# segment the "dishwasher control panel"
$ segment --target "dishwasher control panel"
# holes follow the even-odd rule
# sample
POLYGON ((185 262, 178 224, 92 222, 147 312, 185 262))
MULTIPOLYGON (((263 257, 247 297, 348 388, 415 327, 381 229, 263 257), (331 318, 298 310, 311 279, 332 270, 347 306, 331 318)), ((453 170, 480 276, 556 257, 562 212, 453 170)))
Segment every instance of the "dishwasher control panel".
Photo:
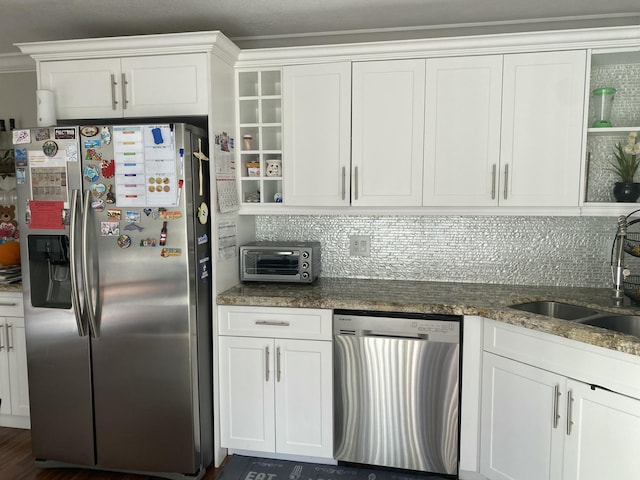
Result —
POLYGON ((344 335, 374 337, 403 338, 454 343, 459 343, 462 316, 448 315, 398 313, 382 312, 355 312, 339 310, 334 312, 333 321, 333 327, 334 335, 344 335))

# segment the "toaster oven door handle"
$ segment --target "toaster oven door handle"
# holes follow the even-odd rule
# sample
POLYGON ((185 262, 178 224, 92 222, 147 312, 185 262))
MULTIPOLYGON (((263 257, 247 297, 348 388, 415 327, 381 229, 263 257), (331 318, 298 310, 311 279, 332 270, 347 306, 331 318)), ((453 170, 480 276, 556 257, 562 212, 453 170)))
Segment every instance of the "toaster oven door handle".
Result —
POLYGON ((293 255, 297 252, 291 251, 272 251, 274 252, 263 250, 248 250, 244 253, 251 254, 264 254, 266 253, 280 255, 293 255))

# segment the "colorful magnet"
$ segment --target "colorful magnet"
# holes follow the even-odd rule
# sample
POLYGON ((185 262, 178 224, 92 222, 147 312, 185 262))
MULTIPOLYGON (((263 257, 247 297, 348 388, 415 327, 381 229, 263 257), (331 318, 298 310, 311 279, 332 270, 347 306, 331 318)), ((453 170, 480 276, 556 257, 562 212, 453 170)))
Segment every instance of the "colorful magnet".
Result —
POLYGON ((119 222, 105 221, 107 222, 101 222, 101 236, 119 236, 119 222))
POLYGON ((103 160, 100 166, 102 172, 102 176, 105 178, 112 178, 115 174, 115 163, 113 159, 108 161, 103 160))
POLYGON ((49 157, 52 157, 56 155, 58 151, 58 146, 56 142, 52 140, 48 140, 44 142, 42 149, 44 154, 49 157))
POLYGON ((209 211, 208 206, 206 202, 202 202, 198 208, 197 211, 197 217, 200 223, 200 224, 204 225, 207 224, 208 220, 209 211))
POLYGON ((142 247, 156 247, 157 245, 157 239, 153 238, 148 238, 146 239, 142 239, 140 242, 139 246, 142 247))
POLYGON ((43 141, 51 139, 50 134, 50 130, 47 128, 41 128, 35 130, 34 135, 36 141, 43 141))
POLYGON ((66 127, 68 128, 61 127, 63 128, 55 128, 54 131, 54 138, 57 139, 72 140, 76 139, 76 132, 75 128, 71 127, 66 127))
POLYGON ((167 221, 164 221, 161 229, 160 236, 159 244, 162 246, 166 245, 168 229, 167 228, 167 221))
POLYGON ((92 137, 98 134, 98 127, 96 126, 85 126, 81 128, 81 134, 86 137, 92 137))
POLYGON ((176 256, 180 256, 181 254, 181 248, 165 248, 167 247, 163 248, 161 252, 161 256, 165 258, 170 257, 176 256))
POLYGON ((180 211, 164 211, 160 212, 159 217, 162 220, 172 220, 181 218, 182 215, 180 211))
POLYGON ((87 149, 92 149, 99 148, 100 146, 100 140, 96 139, 90 139, 84 141, 84 148, 87 149))
POLYGON ((108 184, 106 188, 107 189, 106 196, 106 203, 110 204, 114 204, 116 200, 115 195, 113 192, 112 188, 113 188, 111 184, 108 184))
POLYGON ((107 218, 112 221, 117 221, 121 220, 121 210, 117 209, 108 209, 107 212, 107 218))
POLYGON ((104 209, 105 204, 104 200, 99 198, 100 199, 96 199, 91 202, 91 207, 94 211, 98 212, 102 212, 104 209))
POLYGON ((210 257, 207 255, 200 259, 199 260, 199 277, 201 281, 207 280, 209 278, 210 266, 210 257))
POLYGON ((93 148, 88 148, 86 152, 85 160, 94 161, 102 161, 102 153, 93 148))
POLYGON ((101 183, 92 183, 89 187, 89 189, 91 193, 94 197, 100 198, 105 193, 106 189, 105 185, 101 183))
POLYGON ((151 130, 152 136, 153 134, 154 143, 157 145, 162 144, 164 140, 163 141, 162 133, 161 129, 156 127, 151 130))
POLYGON ((131 245, 131 239, 129 235, 123 234, 118 237, 117 241, 117 245, 121 248, 126 249, 124 248, 129 248, 131 245))
POLYGON ((153 212, 153 209, 149 208, 144 208, 143 211, 147 217, 148 216, 153 212))
POLYGON ((106 145, 109 145, 111 142, 111 133, 108 126, 103 126, 101 132, 101 138, 102 142, 106 145))
POLYGON ((206 233, 201 236, 197 237, 197 243, 198 245, 202 245, 208 243, 209 239, 208 240, 208 236, 206 233))
POLYGON ((96 182, 99 178, 99 171, 97 167, 88 165, 85 165, 83 169, 83 176, 90 182, 96 182))
POLYGON ((15 166, 18 167, 23 167, 27 166, 27 149, 23 147, 19 148, 15 148, 14 151, 15 166))

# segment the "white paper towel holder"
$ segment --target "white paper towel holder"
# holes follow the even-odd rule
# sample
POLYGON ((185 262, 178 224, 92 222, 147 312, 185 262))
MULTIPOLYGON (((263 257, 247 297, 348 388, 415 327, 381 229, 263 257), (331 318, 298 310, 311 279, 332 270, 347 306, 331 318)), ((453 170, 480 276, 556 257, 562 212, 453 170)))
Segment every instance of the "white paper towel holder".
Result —
POLYGON ((42 127, 56 126, 55 101, 54 92, 51 90, 39 89, 36 90, 37 110, 37 126, 42 127))

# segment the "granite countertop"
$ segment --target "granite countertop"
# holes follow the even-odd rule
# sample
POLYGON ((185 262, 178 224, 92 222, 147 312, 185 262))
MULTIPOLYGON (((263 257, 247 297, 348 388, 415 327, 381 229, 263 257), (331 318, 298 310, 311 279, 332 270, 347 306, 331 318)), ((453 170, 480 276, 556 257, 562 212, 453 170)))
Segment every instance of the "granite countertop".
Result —
POLYGON ((640 355, 640 338, 574 322, 510 309, 509 305, 540 300, 552 300, 594 308, 605 312, 640 315, 640 307, 627 304, 621 307, 614 306, 610 297, 611 289, 459 283, 331 278, 322 278, 310 285, 271 283, 241 283, 218 295, 217 300, 218 305, 231 305, 336 309, 351 309, 468 315, 477 315, 625 353, 640 355))
POLYGON ((11 292, 9 293, 18 292, 18 293, 22 292, 22 283, 20 282, 15 282, 17 283, 4 284, 0 284, 0 292, 11 292))

